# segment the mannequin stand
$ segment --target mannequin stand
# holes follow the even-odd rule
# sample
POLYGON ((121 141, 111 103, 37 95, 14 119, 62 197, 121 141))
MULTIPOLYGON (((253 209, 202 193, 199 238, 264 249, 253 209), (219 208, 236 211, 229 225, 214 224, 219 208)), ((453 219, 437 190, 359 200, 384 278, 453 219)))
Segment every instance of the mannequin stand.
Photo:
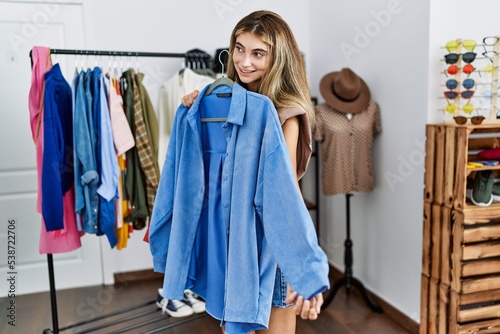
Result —
POLYGON ((358 289, 368 307, 373 311, 379 313, 383 313, 383 309, 371 299, 364 285, 357 279, 353 276, 352 269, 353 260, 352 249, 353 244, 350 235, 350 197, 354 195, 347 192, 346 197, 346 239, 344 243, 345 250, 344 251, 344 258, 345 270, 342 278, 334 283, 327 298, 326 298, 322 307, 323 309, 329 306, 329 305, 333 300, 336 294, 341 287, 345 285, 346 293, 349 294, 351 286, 353 286, 358 289))

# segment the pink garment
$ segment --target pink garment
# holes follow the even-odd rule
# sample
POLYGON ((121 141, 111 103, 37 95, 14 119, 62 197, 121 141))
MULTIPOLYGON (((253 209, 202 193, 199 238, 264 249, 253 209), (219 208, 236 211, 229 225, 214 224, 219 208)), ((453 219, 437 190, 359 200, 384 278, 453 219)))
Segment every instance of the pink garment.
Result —
MULTIPOLYGON (((130 149, 135 146, 135 140, 124 111, 123 100, 119 88, 119 84, 116 78, 109 72, 105 75, 109 80, 108 88, 109 96, 109 108, 112 131, 113 139, 117 156, 117 157, 123 155, 130 149)), ((123 192, 121 187, 119 187, 119 197, 116 201, 116 213, 117 229, 122 228, 123 224, 123 213, 122 204, 123 192)), ((123 182, 121 179, 119 182, 123 182)))
POLYGON ((115 148, 117 155, 123 154, 130 149, 135 146, 135 140, 125 114, 123 106, 123 100, 118 90, 118 86, 117 79, 113 77, 109 72, 107 76, 109 79, 109 106, 112 131, 115 148))
POLYGON ((78 231, 77 226, 75 210, 75 196, 74 185, 70 190, 65 193, 63 197, 64 217, 64 230, 60 230, 49 232, 46 231, 45 224, 42 219, 41 231, 39 245, 39 254, 54 254, 72 251, 81 247, 81 241, 80 237, 85 233, 78 231))
POLYGON ((31 85, 29 93, 29 101, 30 123, 33 140, 36 146, 36 160, 38 176, 37 178, 38 182, 37 190, 38 188, 36 209, 40 213, 42 212, 41 205, 41 170, 43 154, 43 140, 44 136, 43 131, 43 116, 42 109, 40 109, 42 102, 44 82, 44 74, 51 69, 52 65, 49 54, 49 49, 45 47, 35 47, 31 50, 32 70, 32 76, 31 85))
MULTIPOLYGON (((32 67, 32 77, 29 95, 30 124, 32 132, 32 136, 36 146, 37 187, 37 198, 36 209, 41 215, 41 176, 43 160, 43 101, 42 101, 44 82, 44 74, 51 69, 52 65, 50 57, 50 50, 46 47, 33 47, 31 51, 32 67)), ((81 247, 80 235, 76 226, 74 191, 69 191, 63 196, 64 214, 64 229, 51 232, 47 232, 43 218, 41 216, 41 229, 39 247, 40 254, 47 254, 68 252, 81 247)))

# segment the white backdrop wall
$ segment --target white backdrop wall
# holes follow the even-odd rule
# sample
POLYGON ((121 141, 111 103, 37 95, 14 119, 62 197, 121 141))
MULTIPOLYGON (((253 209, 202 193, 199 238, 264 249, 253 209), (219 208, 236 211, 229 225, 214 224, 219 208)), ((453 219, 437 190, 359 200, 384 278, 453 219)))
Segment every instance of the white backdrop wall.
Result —
MULTIPOLYGON (((313 93, 319 94, 318 84, 323 75, 348 66, 364 79, 370 88, 373 100, 379 104, 381 114, 382 132, 375 138, 374 155, 375 190, 371 193, 355 194, 351 199, 351 235, 354 245, 354 276, 361 280, 365 286, 415 321, 419 323, 423 190, 423 171, 425 128, 427 109, 427 75, 429 12, 429 1, 367 0, 363 1, 342 2, 342 6, 331 2, 321 1, 311 3, 311 78, 313 93)), ((340 195, 322 197, 322 228, 327 230, 322 235, 322 242, 332 264, 343 271, 343 244, 345 236, 345 197, 340 195)))

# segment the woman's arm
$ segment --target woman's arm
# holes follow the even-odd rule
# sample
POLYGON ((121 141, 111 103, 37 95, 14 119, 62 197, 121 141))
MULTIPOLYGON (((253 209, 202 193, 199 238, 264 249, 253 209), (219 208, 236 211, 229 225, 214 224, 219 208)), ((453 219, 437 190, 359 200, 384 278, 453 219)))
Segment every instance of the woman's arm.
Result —
POLYGON ((298 117, 293 117, 288 119, 283 123, 282 128, 285 140, 289 153, 292 165, 292 169, 293 169, 297 186, 300 193, 300 189, 297 177, 297 151, 299 135, 299 121, 298 117))
MULTIPOLYGON (((295 303, 294 308, 295 314, 299 316, 303 319, 316 320, 321 310, 321 307, 323 303, 323 296, 321 293, 306 300, 301 296, 300 296, 288 286, 287 297, 287 303, 295 303)), ((282 129, 291 160, 292 166, 294 173, 298 190, 301 193, 297 177, 297 150, 299 135, 299 121, 298 117, 293 117, 286 120, 282 126, 282 129)))

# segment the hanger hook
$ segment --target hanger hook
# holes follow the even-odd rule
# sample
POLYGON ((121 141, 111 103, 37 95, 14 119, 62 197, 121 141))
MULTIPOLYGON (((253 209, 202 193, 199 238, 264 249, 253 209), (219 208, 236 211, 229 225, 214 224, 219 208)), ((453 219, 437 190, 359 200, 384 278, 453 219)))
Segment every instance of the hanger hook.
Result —
POLYGON ((221 56, 225 51, 228 55, 229 58, 229 51, 227 49, 223 49, 225 50, 222 50, 219 54, 218 58, 220 63, 222 67, 222 74, 223 76, 225 72, 224 69, 224 63, 222 59, 221 60, 221 56))

